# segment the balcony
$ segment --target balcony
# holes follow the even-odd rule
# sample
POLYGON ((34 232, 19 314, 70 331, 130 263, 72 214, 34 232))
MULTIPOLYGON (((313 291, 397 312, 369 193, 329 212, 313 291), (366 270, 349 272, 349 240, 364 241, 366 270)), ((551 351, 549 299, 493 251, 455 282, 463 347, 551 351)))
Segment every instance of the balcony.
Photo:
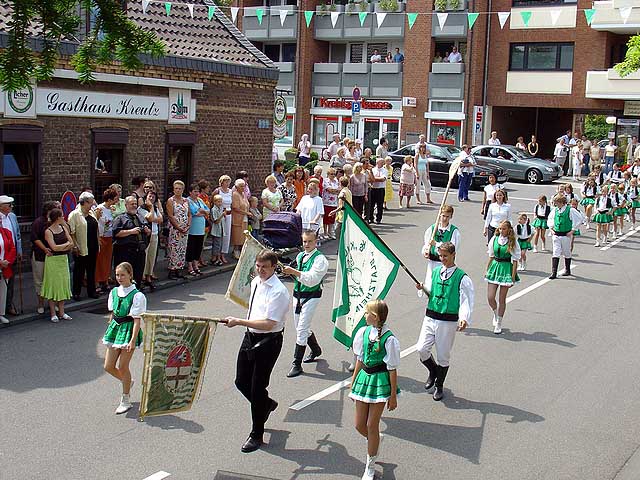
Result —
POLYGON ((585 95, 587 98, 608 99, 633 100, 640 100, 640 72, 636 72, 624 78, 620 77, 615 70, 611 69, 605 71, 588 71, 586 79, 586 88, 585 95))
POLYGON ((596 30, 603 31, 607 31, 618 34, 636 34, 640 29, 640 3, 636 0, 611 0, 607 1, 595 1, 592 6, 596 10, 592 20, 591 27, 596 30), (622 16, 622 12, 620 9, 630 8, 635 7, 630 10, 630 14, 625 24, 622 16))
POLYGON ((297 36, 298 13, 294 11, 297 7, 289 5, 282 5, 275 7, 245 7, 243 17, 243 32, 248 39, 254 41, 279 41, 296 40, 297 36), (281 11, 289 12, 281 25, 280 14, 281 11), (260 23, 258 19, 258 12, 259 8, 263 11, 262 22, 260 23))
POLYGON ((572 81, 573 73, 570 71, 507 71, 506 93, 550 94, 555 95, 561 94, 570 95, 572 92, 572 81))
POLYGON ((457 63, 439 62, 436 63, 432 63, 431 72, 435 74, 460 74, 464 73, 465 69, 465 63, 457 63))
POLYGON ((276 62, 275 64, 278 68, 280 72, 279 77, 277 88, 278 89, 294 93, 295 85, 295 62, 276 62))
POLYGON ((464 73, 429 73, 429 99, 439 99, 462 100, 464 97, 464 73))
MULTIPOLYGON (((577 8, 575 5, 554 5, 550 6, 522 7, 512 8, 510 16, 510 29, 514 30, 521 29, 553 29, 576 28, 577 8), (526 27, 520 13, 524 11, 533 12, 526 27), (554 26, 551 20, 554 11, 560 13, 554 26)), ((581 19, 585 19, 583 13, 581 19)))
POLYGON ((316 40, 335 41, 362 41, 386 39, 404 39, 406 15, 398 14, 404 11, 405 3, 399 2, 396 12, 385 12, 388 14, 378 29, 375 12, 383 12, 379 4, 367 4, 363 7, 368 14, 361 26, 358 13, 361 11, 358 3, 346 5, 350 10, 345 12, 345 6, 339 5, 334 5, 335 10, 327 10, 322 7, 317 7, 314 19, 314 35, 316 40), (331 12, 339 13, 334 28, 331 18, 331 12), (356 7, 349 6, 356 5, 356 7))
POLYGON ((336 97, 350 97, 354 87, 358 86, 363 97, 388 98, 402 98, 402 64, 384 64, 348 63, 341 64, 337 63, 319 63, 314 65, 312 88, 314 96, 336 97))
POLYGON ((468 29, 467 13, 449 13, 447 19, 443 28, 441 29, 438 22, 436 13, 434 10, 432 20, 432 36, 438 39, 457 39, 466 38, 468 29))

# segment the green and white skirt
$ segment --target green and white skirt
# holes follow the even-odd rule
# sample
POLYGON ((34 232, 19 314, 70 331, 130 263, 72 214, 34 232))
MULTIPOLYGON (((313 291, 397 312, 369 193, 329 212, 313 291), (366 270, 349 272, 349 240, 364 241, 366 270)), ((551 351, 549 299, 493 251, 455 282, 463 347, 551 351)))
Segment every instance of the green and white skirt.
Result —
POLYGON ((516 272, 515 283, 512 277, 512 262, 499 262, 494 259, 491 263, 486 274, 485 279, 488 283, 490 283, 502 286, 510 286, 520 281, 518 274, 516 272))
MULTIPOLYGON (((366 373, 363 368, 361 369, 352 385, 349 397, 353 399, 367 403, 384 403, 390 398, 391 392, 390 375, 388 371, 379 372, 371 374, 366 373)), ((399 393, 399 388, 396 392, 399 393)))
POLYGON ((547 220, 545 219, 535 218, 533 222, 532 223, 532 227, 535 228, 548 229, 548 227, 547 220))
POLYGON ((581 205, 593 205, 595 204, 595 200, 594 198, 590 198, 584 197, 580 202, 581 205))
POLYGON ((66 254, 64 255, 52 255, 45 258, 44 274, 40 296, 44 298, 55 302, 67 300, 71 298, 70 278, 68 258, 66 254))
POLYGON ((624 207, 619 207, 614 210, 613 215, 615 217, 623 216, 629 213, 629 212, 628 208, 624 207))
POLYGON ((532 246, 530 241, 528 240, 524 240, 518 239, 518 243, 522 251, 523 250, 532 250, 532 246))
POLYGON ((613 221, 613 217, 611 214, 607 213, 595 213, 597 214, 593 217, 593 221, 594 223, 605 224, 610 223, 613 221))
POLYGON ((640 199, 634 199, 632 202, 632 208, 640 208, 640 199))
MULTIPOLYGON (((134 322, 126 322, 119 325, 115 320, 111 320, 101 342, 111 348, 123 348, 127 346, 131 340, 134 327, 134 322)), ((142 329, 140 329, 136 340, 136 347, 138 347, 142 344, 143 336, 142 329)))

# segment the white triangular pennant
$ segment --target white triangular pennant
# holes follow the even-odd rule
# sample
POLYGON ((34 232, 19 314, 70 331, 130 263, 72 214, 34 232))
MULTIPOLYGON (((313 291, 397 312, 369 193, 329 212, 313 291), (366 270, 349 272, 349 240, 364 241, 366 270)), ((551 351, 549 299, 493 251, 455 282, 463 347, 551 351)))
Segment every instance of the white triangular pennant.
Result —
POLYGON ((550 13, 552 25, 555 26, 557 23, 562 12, 562 10, 558 9, 554 10, 551 10, 550 13))
POLYGON ((503 29, 506 22, 510 15, 510 12, 498 12, 499 21, 500 23, 501 29, 503 29))
POLYGON ((335 28, 336 24, 340 14, 340 12, 331 12, 330 14, 331 16, 332 28, 335 28))
POLYGON ((626 24, 630 16, 632 9, 632 7, 625 7, 619 9, 620 14, 624 23, 626 24))
POLYGON ((232 18, 233 23, 236 23, 237 18, 239 10, 239 7, 230 7, 232 18))
POLYGON ((383 12, 376 12, 376 15, 377 27, 380 28, 385 19, 387 15, 387 13, 383 12))
POLYGON ((447 19, 448 15, 448 13, 437 13, 437 18, 440 29, 441 30, 443 29, 447 19))
POLYGON ((190 15, 193 20, 194 16, 194 4, 187 4, 187 6, 189 10, 190 15))
POLYGON ((151 0, 142 0, 142 4, 143 14, 146 14, 148 6, 151 2, 151 0))
POLYGON ((288 12, 287 10, 279 10, 279 16, 281 24, 281 26, 285 26, 284 25, 288 12))

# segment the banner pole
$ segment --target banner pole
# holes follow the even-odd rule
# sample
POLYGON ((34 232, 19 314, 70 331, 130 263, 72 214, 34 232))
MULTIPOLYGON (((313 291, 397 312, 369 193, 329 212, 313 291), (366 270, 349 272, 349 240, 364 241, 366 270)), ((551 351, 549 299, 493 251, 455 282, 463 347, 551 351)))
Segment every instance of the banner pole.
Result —
POLYGON ((461 161, 457 159, 452 162, 452 164, 449 169, 449 177, 446 189, 442 200, 439 209, 431 236, 431 240, 430 244, 434 240, 436 231, 438 227, 443 208, 446 203, 453 179, 455 174, 456 176, 459 168, 461 161))

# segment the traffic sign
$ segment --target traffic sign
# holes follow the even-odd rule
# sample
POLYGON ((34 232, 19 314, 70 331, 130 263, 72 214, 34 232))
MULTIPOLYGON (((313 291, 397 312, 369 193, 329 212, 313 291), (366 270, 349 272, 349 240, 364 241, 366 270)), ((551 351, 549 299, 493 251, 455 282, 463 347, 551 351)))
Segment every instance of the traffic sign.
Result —
POLYGON ((351 114, 353 123, 356 123, 360 121, 361 103, 360 101, 353 101, 352 104, 351 114))
POLYGON ((357 102, 359 101, 361 97, 361 93, 359 88, 356 86, 354 86, 352 93, 353 100, 357 102))

